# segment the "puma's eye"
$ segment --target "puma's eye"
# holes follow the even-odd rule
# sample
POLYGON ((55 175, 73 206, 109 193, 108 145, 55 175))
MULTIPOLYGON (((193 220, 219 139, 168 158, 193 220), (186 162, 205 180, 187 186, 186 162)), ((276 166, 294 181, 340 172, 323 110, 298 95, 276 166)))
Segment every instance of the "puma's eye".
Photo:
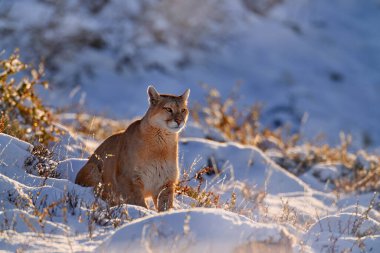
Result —
POLYGON ((170 113, 173 113, 172 109, 168 107, 164 107, 165 110, 170 113))
POLYGON ((187 112, 187 108, 186 110, 185 108, 180 111, 183 113, 187 112))

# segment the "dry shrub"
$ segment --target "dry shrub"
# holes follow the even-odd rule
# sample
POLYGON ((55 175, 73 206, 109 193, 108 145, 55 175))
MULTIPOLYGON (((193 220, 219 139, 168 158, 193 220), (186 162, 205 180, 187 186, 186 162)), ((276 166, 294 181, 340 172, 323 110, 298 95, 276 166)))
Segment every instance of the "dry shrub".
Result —
MULTIPOLYGON (((236 194, 234 193, 231 194, 231 198, 225 202, 221 202, 220 195, 212 191, 208 190, 204 186, 205 181, 204 176, 207 175, 211 175, 215 174, 215 169, 211 167, 204 167, 192 176, 185 172, 176 187, 176 194, 181 195, 187 196, 195 200, 194 207, 203 207, 222 208, 228 210, 233 210, 236 205, 236 194), (196 186, 192 186, 192 182, 196 182, 196 186)), ((191 171, 192 169, 188 170, 191 171)))
POLYGON ((32 68, 21 61, 18 52, 15 52, 6 59, 0 60, 0 112, 0 131, 4 133, 12 135, 29 142, 36 142, 46 144, 54 139, 55 128, 52 124, 53 118, 51 110, 44 106, 36 91, 37 86, 48 88, 48 83, 43 80, 44 73, 44 69, 41 63, 37 69, 32 68))
POLYGON ((314 145, 309 143, 300 146, 308 152, 301 155, 296 152, 284 151, 284 157, 293 162, 293 166, 287 166, 282 162, 278 163, 282 166, 297 175, 299 175, 309 170, 313 166, 317 164, 331 164, 342 168, 345 170, 340 172, 338 178, 332 178, 330 182, 336 191, 353 192, 357 192, 361 193, 377 191, 380 190, 380 157, 375 155, 370 154, 364 150, 360 150, 356 152, 351 151, 351 144, 352 140, 351 136, 341 133, 341 143, 335 147, 330 146, 326 144, 321 146, 314 145))
POLYGON ((246 112, 240 110, 236 102, 236 98, 233 94, 226 99, 222 99, 219 93, 216 89, 209 89, 206 106, 196 105, 192 111, 192 116, 198 123, 216 128, 228 139, 242 144, 255 146, 264 151, 275 151, 279 156, 272 157, 275 162, 292 173, 298 176, 308 171, 315 165, 320 164, 339 164, 347 169, 347 173, 343 173, 331 182, 337 191, 353 192, 354 191, 363 192, 380 191, 380 157, 370 154, 363 150, 357 152, 353 152, 351 147, 352 139, 350 135, 341 134, 341 143, 335 147, 326 144, 320 145, 315 144, 311 141, 301 141, 301 135, 297 133, 292 134, 285 127, 281 127, 274 130, 260 126, 260 118, 262 106, 259 104, 252 105, 246 112))
POLYGON ((58 163, 54 158, 54 153, 53 153, 43 145, 34 146, 30 156, 24 161, 24 165, 26 172, 38 176, 46 178, 60 178, 60 174, 56 170, 58 163))
POLYGON ((179 195, 184 195, 196 200, 195 206, 200 207, 214 207, 221 208, 220 196, 210 191, 204 190, 202 186, 204 182, 203 175, 207 173, 212 169, 208 167, 205 167, 196 173, 194 176, 190 177, 188 174, 184 173, 183 178, 178 184, 176 188, 176 193, 179 195), (189 183, 194 180, 197 182, 197 187, 192 187, 189 183))
POLYGON ((297 134, 291 134, 285 127, 274 130, 267 128, 262 128, 260 125, 260 117, 262 108, 262 104, 255 104, 246 111, 242 111, 238 106, 236 102, 236 96, 233 94, 224 100, 221 97, 219 92, 215 89, 209 89, 209 91, 206 99, 207 103, 205 106, 196 105, 192 111, 192 117, 199 123, 214 127, 223 133, 229 140, 238 142, 242 144, 257 146, 264 151, 272 147, 283 150, 296 145, 301 137, 297 134))

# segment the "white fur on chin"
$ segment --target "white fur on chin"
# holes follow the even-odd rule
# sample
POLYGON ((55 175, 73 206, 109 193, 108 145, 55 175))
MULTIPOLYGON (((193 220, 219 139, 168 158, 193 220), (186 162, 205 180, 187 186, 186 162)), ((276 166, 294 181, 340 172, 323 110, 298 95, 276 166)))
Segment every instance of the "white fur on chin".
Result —
POLYGON ((172 121, 170 121, 168 124, 168 129, 169 127, 170 131, 177 133, 181 131, 182 130, 184 126, 184 122, 181 122, 179 126, 176 122, 172 121))

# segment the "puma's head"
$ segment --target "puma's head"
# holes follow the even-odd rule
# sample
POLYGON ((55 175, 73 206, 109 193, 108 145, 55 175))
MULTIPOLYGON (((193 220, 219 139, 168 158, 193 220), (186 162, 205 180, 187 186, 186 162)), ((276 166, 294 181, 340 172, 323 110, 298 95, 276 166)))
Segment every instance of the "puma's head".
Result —
POLYGON ((153 86, 149 86, 147 92, 149 96, 150 106, 147 114, 149 123, 153 126, 159 128, 164 129, 170 132, 175 133, 180 132, 183 128, 186 122, 188 117, 188 113, 187 102, 190 92, 188 88, 181 96, 163 94, 159 94, 153 86))

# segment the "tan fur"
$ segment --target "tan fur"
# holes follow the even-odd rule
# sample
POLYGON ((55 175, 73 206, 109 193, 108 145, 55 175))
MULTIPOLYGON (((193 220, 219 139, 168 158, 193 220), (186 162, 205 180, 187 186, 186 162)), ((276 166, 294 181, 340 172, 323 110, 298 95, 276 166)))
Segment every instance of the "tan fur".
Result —
POLYGON ((97 149, 77 175, 75 182, 80 185, 90 187, 95 187, 102 199, 106 200, 109 204, 114 205, 125 203, 139 205, 147 208, 145 198, 152 197, 155 205, 160 212, 173 207, 174 189, 179 177, 178 160, 178 134, 184 126, 188 118, 187 101, 189 89, 182 96, 166 95, 160 95, 151 85, 148 89, 150 101, 150 106, 143 118, 132 123, 124 132, 113 135, 105 140, 97 149))

